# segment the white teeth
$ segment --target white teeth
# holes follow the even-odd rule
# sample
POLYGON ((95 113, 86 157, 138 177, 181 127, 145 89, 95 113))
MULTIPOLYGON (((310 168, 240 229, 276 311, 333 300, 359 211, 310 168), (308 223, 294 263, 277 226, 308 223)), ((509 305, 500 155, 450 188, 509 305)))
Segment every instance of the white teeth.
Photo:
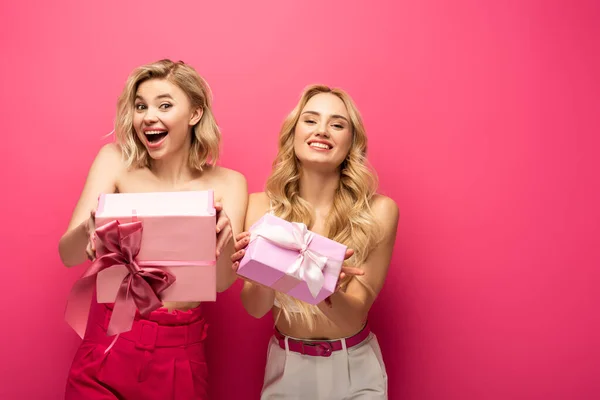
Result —
POLYGON ((154 135, 164 133, 167 131, 145 131, 144 133, 147 135, 154 135))
POLYGON ((330 146, 326 144, 317 142, 313 142, 309 144, 312 147, 320 148, 325 149, 330 149, 330 146))

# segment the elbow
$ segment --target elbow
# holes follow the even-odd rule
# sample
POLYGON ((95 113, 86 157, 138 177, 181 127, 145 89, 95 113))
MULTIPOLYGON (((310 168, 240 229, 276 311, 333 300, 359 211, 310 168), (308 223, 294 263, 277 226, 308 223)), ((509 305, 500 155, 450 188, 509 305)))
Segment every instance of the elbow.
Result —
POLYGON ((61 260, 64 266, 68 268, 70 268, 75 266, 78 265, 74 263, 69 261, 70 260, 63 259, 61 256, 61 260))
POLYGON ((219 283, 216 287, 216 292, 218 293, 222 293, 226 291, 231 285, 232 284, 227 285, 221 284, 219 286, 219 283))
POLYGON ((79 263, 74 260, 70 259, 66 256, 63 256, 61 253, 60 257, 62 262, 65 267, 70 268, 78 265, 79 263))
POLYGON ((248 314, 257 319, 260 319, 264 317, 269 311, 269 309, 260 309, 248 310, 247 308, 248 314))
POLYGON ((236 280, 237 278, 235 274, 231 274, 233 275, 227 278, 228 279, 223 279, 217 282, 216 289, 217 293, 222 293, 229 289, 233 284, 236 280))
POLYGON ((230 286, 222 285, 217 285, 216 290, 216 292, 220 294, 221 293, 225 292, 230 286))
POLYGON ((63 237, 59 242, 58 250, 60 259, 64 266, 69 268, 75 266, 79 264, 69 253, 67 249, 65 248, 65 244, 63 240, 63 237))
POLYGON ((248 298, 248 294, 243 291, 240 294, 242 304, 248 314, 254 318, 259 319, 263 318, 272 308, 272 306, 266 306, 266 304, 258 304, 254 301, 248 298))

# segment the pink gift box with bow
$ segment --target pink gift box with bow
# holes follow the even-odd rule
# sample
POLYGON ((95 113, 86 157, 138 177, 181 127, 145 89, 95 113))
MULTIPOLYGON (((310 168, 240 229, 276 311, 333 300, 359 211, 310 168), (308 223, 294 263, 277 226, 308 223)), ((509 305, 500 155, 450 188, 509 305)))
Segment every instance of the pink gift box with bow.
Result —
MULTIPOLYGON (((137 193, 107 194, 100 196, 95 219, 97 229, 113 221, 126 222, 141 221, 143 226, 142 238, 136 263, 142 268, 154 267, 172 274, 176 279, 174 283, 160 293, 160 300, 171 302, 216 301, 216 276, 215 261, 216 239, 216 214, 213 204, 213 191, 204 191, 137 193)), ((125 266, 114 266, 97 273, 97 302, 102 303, 111 303, 115 301, 119 285, 129 272, 125 266)), ((103 256, 107 249, 97 239, 97 257, 103 256)))
POLYGON ((203 191, 101 194, 95 217, 96 227, 95 241, 97 258, 72 288, 67 306, 66 319, 78 334, 83 338, 94 284, 98 303, 116 303, 107 334, 112 335, 130 330, 136 309, 144 316, 161 307, 163 302, 173 302, 216 301, 216 216, 213 190, 203 191))
POLYGON ((312 232, 307 229, 306 225, 299 223, 292 223, 270 214, 266 214, 250 228, 251 239, 238 269, 238 274, 242 276, 267 286, 310 304, 316 305, 334 292, 341 270, 347 247, 330 239, 312 232))

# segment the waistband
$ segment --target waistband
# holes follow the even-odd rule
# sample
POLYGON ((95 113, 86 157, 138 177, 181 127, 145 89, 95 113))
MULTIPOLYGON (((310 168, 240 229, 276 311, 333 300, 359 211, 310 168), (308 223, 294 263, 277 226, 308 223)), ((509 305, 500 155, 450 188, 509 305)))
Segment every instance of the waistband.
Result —
MULTIPOLYGON (((343 342, 344 340, 347 348, 351 348, 361 343, 366 340, 371 332, 367 323, 360 332, 348 338, 332 340, 301 340, 287 337, 288 347, 290 351, 296 352, 304 355, 328 357, 334 352, 344 349, 343 342)), ((274 336, 277 340, 279 345, 282 349, 286 349, 286 336, 284 335, 275 328, 274 336)))
MULTIPOLYGON (((176 310, 170 311, 166 308, 160 308, 150 313, 149 317, 142 317, 136 309, 134 320, 148 320, 156 322, 160 325, 176 325, 187 324, 203 318, 201 307, 199 306, 186 311, 180 310, 176 310)), ((110 313, 114 308, 114 303, 96 303, 97 306, 107 309, 110 313)))
MULTIPOLYGON (((204 341, 207 335, 208 325, 198 310, 194 309, 187 311, 175 311, 171 313, 165 309, 153 312, 148 319, 143 318, 137 314, 130 331, 119 334, 119 339, 127 340, 135 343, 136 348, 147 350, 152 350, 157 347, 174 347, 185 346, 204 341)), ((112 308, 101 303, 90 312, 90 319, 84 339, 99 343, 109 343, 116 338, 107 336, 107 330, 112 313, 112 308)))

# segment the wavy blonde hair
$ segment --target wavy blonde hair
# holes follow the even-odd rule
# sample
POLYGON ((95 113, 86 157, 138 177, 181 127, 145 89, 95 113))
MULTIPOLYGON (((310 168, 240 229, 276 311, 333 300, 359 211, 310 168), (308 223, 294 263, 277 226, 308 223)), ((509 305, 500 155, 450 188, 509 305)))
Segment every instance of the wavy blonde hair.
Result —
POLYGON ((202 171, 203 167, 207 165, 214 165, 218 159, 221 134, 211 109, 211 91, 205 80, 190 66, 181 61, 176 62, 166 59, 138 67, 130 75, 118 100, 115 128, 116 141, 120 145, 128 166, 141 167, 149 167, 150 158, 145 147, 136 135, 133 124, 133 118, 136 92, 140 84, 151 79, 165 79, 177 86, 185 92, 193 109, 201 108, 203 112, 201 119, 193 128, 193 133, 191 139, 191 146, 188 163, 191 168, 202 171))
MULTIPOLYGON (((282 126, 279 137, 279 148, 277 156, 273 163, 272 172, 266 183, 266 192, 271 201, 272 213, 288 221, 305 223, 310 230, 314 222, 311 204, 300 197, 300 179, 302 169, 294 151, 294 132, 302 111, 310 99, 317 94, 328 93, 335 95, 344 103, 350 118, 352 133, 352 143, 348 155, 339 167, 340 181, 334 197, 333 203, 325 224, 328 229, 326 236, 353 249, 356 253, 344 263, 360 268, 379 239, 379 229, 371 208, 371 203, 377 187, 377 178, 367 162, 367 137, 360 113, 349 95, 343 90, 320 85, 313 85, 306 88, 302 94, 299 102, 285 120, 282 126)), ((316 307, 278 292, 276 296, 281 306, 281 311, 289 322, 292 314, 307 324, 310 329, 314 328, 317 319, 325 319, 324 314, 316 307), (295 305, 301 312, 291 314, 291 309, 295 305)), ((340 282, 343 291, 352 278, 360 281, 360 277, 347 277, 340 282)))

